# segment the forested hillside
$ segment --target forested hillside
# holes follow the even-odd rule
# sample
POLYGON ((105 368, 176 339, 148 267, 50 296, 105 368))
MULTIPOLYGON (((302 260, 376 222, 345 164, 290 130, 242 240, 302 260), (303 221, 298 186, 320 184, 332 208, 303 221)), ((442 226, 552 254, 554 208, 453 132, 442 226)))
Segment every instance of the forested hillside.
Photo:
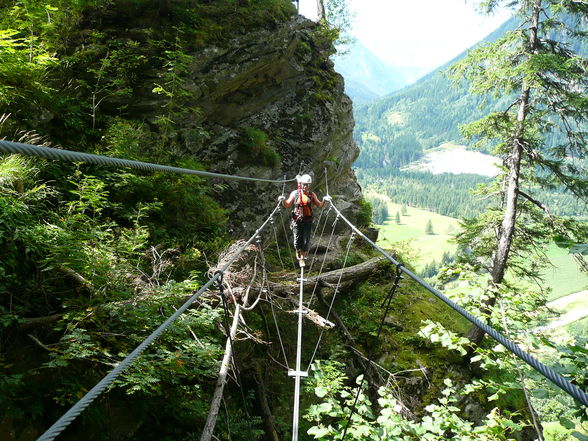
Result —
MULTIPOLYGON (((468 94, 468 84, 464 83, 454 86, 444 73, 455 61, 464 57, 464 53, 432 73, 424 77, 412 85, 368 105, 357 107, 354 112, 356 122, 355 137, 362 153, 355 164, 362 168, 375 168, 379 167, 396 168, 421 157, 423 149, 436 147, 446 142, 463 143, 466 141, 459 131, 459 126, 482 117, 489 110, 496 109, 509 100, 508 96, 490 100, 482 96, 468 94), (479 108, 482 103, 490 104, 488 108, 484 109, 479 108)), ((514 28, 517 22, 514 17, 486 38, 482 43, 494 40, 506 31, 514 28)))
POLYGON ((367 49, 360 41, 355 41, 344 55, 339 56, 334 59, 335 65, 335 69, 345 77, 345 88, 346 92, 352 100, 356 108, 399 89, 406 85, 407 81, 399 71, 387 65, 374 54, 367 49))

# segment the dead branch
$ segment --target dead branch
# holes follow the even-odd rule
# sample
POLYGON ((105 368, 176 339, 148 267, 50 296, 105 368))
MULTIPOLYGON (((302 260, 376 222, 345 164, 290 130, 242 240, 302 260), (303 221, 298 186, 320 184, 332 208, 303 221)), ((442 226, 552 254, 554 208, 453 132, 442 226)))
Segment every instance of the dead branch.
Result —
POLYGON ((31 318, 25 318, 23 323, 18 323, 17 330, 21 332, 26 332, 36 328, 50 325, 58 321, 63 315, 62 313, 58 313, 47 316, 31 318))
POLYGON ((86 279, 81 275, 72 269, 68 267, 62 266, 61 265, 56 267, 56 270, 64 275, 68 279, 87 292, 88 294, 93 295, 97 293, 96 288, 86 279))

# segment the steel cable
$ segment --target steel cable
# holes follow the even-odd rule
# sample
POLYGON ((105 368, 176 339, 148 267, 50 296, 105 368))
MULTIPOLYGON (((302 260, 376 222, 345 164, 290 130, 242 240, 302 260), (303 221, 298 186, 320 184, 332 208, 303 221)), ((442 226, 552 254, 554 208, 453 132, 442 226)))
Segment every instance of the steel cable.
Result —
MULTIPOLYGON (((328 217, 332 207, 329 204, 329 207, 325 216, 325 220, 321 232, 319 239, 319 243, 322 240, 326 226, 328 222, 328 217)), ((316 244, 315 247, 313 255, 310 266, 308 272, 310 273, 312 270, 312 268, 316 259, 316 256, 318 252, 318 247, 316 244)), ((316 233, 316 229, 318 229, 320 222, 320 218, 319 216, 319 220, 315 229, 315 233, 316 233)), ((321 215, 322 217, 322 213, 321 211, 321 215)))
POLYGON ((269 282, 269 278, 267 274, 265 256, 262 249, 261 252, 262 267, 264 279, 264 283, 266 283, 267 289, 267 296, 275 326, 278 338, 287 369, 290 369, 285 349, 281 335, 280 329, 277 321, 271 292, 269 282))
POLYGON ((260 231, 262 231, 279 208, 279 203, 262 225, 258 228, 254 234, 222 268, 173 314, 124 359, 110 372, 75 404, 57 421, 45 432, 38 439, 38 441, 52 441, 94 401, 140 354, 168 328, 180 315, 184 313, 193 302, 220 277, 221 274, 228 269, 237 258, 253 241, 257 236, 260 231))
POLYGON ((336 225, 339 219, 339 216, 337 216, 334 221, 332 225, 333 229, 332 229, 331 233, 323 259, 319 271, 318 275, 316 277, 316 281, 312 291, 311 296, 306 306, 310 308, 311 303, 314 298, 315 293, 320 279, 320 275, 322 274, 323 270, 329 250, 331 245, 335 230, 336 225))
POLYGON ((361 381, 358 387, 354 402, 352 406, 352 410, 348 416, 343 434, 341 440, 342 441, 344 440, 349 427, 350 422, 356 410, 357 403, 361 393, 367 372, 371 367, 376 344, 378 344, 384 324, 386 319, 393 299, 402 277, 401 265, 399 264, 396 268, 396 276, 392 286, 384 301, 382 306, 386 305, 381 319, 375 340, 375 344, 370 347, 366 367, 365 367, 361 381))
POLYGON ((333 208, 344 221, 358 234, 367 242, 412 279, 434 295, 469 321, 473 323, 483 331, 518 357, 524 361, 564 391, 586 406, 588 406, 588 394, 577 386, 571 383, 562 376, 558 374, 551 368, 543 364, 518 346, 488 325, 477 318, 470 313, 414 274, 400 263, 393 258, 364 234, 347 219, 341 213, 333 203, 333 208))
POLYGON ((70 162, 83 162, 98 165, 113 167, 126 167, 139 170, 156 172, 156 171, 182 174, 195 175, 210 178, 217 178, 250 181, 273 183, 282 183, 294 181, 295 178, 287 180, 275 180, 240 176, 216 173, 163 165, 132 160, 128 160, 93 154, 72 151, 48 147, 44 147, 4 140, 0 140, 0 152, 26 155, 70 162))
POLYGON ((280 211, 281 221, 284 233, 284 235, 288 248, 291 262, 292 262, 293 269, 296 270, 296 265, 294 261, 292 250, 289 237, 292 235, 288 234, 286 229, 285 224, 283 213, 284 212, 280 211))

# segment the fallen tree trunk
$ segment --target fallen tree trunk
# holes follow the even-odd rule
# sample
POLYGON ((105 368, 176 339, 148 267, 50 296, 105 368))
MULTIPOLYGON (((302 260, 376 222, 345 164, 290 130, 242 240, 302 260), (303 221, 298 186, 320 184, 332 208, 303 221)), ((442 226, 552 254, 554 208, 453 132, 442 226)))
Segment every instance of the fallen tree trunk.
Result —
MULTIPOLYGON (((356 283, 364 280, 370 276, 372 272, 386 259, 383 257, 375 257, 362 263, 344 268, 326 272, 318 276, 306 277, 303 289, 305 293, 312 292, 316 283, 330 285, 336 285, 340 279, 341 283, 351 282, 356 283)), ((295 284, 288 284, 271 282, 270 287, 273 294, 277 296, 287 296, 293 292, 298 292, 299 285, 295 284)))

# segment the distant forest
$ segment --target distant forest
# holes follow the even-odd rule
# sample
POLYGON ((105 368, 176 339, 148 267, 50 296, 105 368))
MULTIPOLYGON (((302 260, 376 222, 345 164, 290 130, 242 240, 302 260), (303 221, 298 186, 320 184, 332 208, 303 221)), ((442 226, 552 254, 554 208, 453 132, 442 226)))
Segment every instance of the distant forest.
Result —
MULTIPOLYGON (((390 168, 383 168, 363 169, 356 169, 357 177, 366 190, 370 190, 389 197, 395 203, 426 209, 447 216, 457 218, 470 218, 484 211, 491 201, 474 194, 474 190, 481 184, 488 184, 491 179, 483 176, 471 174, 462 174, 458 175, 447 173, 437 175, 425 172, 403 172, 390 168)), ((556 215, 569 216, 578 219, 588 219, 588 208, 573 196, 556 189, 549 192, 542 190, 528 191, 535 197, 545 202, 556 215)), ((376 223, 383 218, 380 211, 375 217, 376 223)))

